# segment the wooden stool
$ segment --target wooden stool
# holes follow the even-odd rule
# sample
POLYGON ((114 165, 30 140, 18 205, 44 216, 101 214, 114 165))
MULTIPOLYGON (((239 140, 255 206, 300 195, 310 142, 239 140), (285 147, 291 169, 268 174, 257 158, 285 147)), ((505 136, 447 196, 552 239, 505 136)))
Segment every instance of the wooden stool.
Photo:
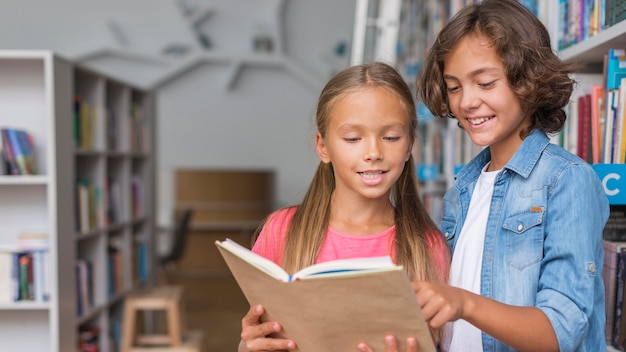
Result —
POLYGON ((130 294, 125 300, 124 307, 123 328, 121 352, 202 352, 203 333, 198 331, 185 331, 184 309, 182 305, 182 286, 161 286, 148 291, 130 294), (154 311, 161 310, 166 313, 167 334, 136 334, 138 311, 154 311))

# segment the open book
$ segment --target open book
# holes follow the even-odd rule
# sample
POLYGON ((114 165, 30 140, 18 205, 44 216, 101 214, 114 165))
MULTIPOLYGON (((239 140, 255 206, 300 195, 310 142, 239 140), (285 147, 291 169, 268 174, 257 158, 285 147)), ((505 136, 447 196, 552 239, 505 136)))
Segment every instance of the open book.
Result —
POLYGON ((397 337, 401 350, 405 350, 406 337, 412 336, 417 339, 420 352, 435 352, 434 344, 409 280, 402 267, 394 264, 389 257, 347 259, 316 264, 289 275, 281 267, 231 240, 215 241, 219 250, 250 305, 262 304, 266 311, 262 321, 278 321, 284 328, 277 336, 293 339, 298 346, 298 350, 304 352, 327 351, 354 351, 359 342, 365 342, 375 351, 385 351, 384 338, 388 333, 397 337))

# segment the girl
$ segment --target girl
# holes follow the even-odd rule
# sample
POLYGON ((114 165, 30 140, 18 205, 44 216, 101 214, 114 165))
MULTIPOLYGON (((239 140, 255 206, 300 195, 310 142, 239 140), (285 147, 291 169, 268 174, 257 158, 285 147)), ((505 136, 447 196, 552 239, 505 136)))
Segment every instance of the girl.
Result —
POLYGON ((457 174, 455 184, 444 196, 444 217, 440 227, 452 248, 450 286, 421 282, 413 284, 424 313, 432 328, 445 324, 442 351, 501 351, 524 350, 561 351, 606 351, 603 333, 605 319, 603 283, 601 273, 603 261, 602 232, 609 213, 608 202, 598 177, 586 162, 550 142, 547 134, 559 131, 563 126, 566 116, 562 108, 567 104, 575 82, 568 76, 577 67, 560 61, 552 50, 548 31, 533 14, 515 0, 485 0, 480 3, 463 8, 441 31, 427 56, 418 85, 418 96, 435 115, 454 117, 477 145, 488 146, 457 174))
MULTIPOLYGON (((270 259, 292 272, 315 263, 338 259, 391 255, 397 263, 403 265, 411 279, 438 282, 446 282, 449 263, 447 243, 420 202, 413 159, 411 154, 417 123, 414 100, 407 85, 394 68, 382 63, 349 67, 333 76, 321 92, 316 112, 317 132, 315 142, 316 150, 321 161, 301 205, 279 210, 269 216, 252 250, 270 259)), ((260 322, 263 307, 252 307, 242 321, 242 340, 239 351, 284 350, 296 348, 297 341, 269 338, 270 334, 281 330, 280 322, 260 322)), ((408 339, 407 344, 415 349, 415 339, 408 339)), ((389 345, 395 346, 394 338, 388 337, 389 345)))

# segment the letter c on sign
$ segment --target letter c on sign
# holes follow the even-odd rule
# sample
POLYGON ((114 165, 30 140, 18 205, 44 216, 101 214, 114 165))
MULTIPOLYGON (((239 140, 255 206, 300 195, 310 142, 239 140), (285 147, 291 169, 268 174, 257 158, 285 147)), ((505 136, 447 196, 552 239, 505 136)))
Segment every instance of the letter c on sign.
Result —
POLYGON ((612 179, 616 180, 620 180, 620 175, 616 173, 609 173, 603 178, 602 183, 604 189, 607 196, 614 196, 616 195, 621 191, 617 188, 613 189, 609 189, 607 186, 608 181, 612 179))

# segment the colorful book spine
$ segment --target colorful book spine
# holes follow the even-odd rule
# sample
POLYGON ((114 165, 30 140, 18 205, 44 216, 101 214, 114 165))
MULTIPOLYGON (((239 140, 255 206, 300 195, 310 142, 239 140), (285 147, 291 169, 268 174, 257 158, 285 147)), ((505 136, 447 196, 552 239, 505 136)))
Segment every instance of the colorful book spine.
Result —
POLYGON ((10 141, 8 129, 3 127, 0 132, 2 139, 2 155, 5 165, 5 174, 12 175, 19 175, 20 171, 15 158, 13 148, 10 141))
POLYGON ((614 329, 617 295, 617 283, 619 260, 619 254, 621 253, 621 249, 626 247, 626 242, 619 242, 603 240, 604 258, 604 263, 602 271, 602 275, 605 285, 605 311, 606 315, 605 332, 605 336, 607 345, 612 345, 614 329))

